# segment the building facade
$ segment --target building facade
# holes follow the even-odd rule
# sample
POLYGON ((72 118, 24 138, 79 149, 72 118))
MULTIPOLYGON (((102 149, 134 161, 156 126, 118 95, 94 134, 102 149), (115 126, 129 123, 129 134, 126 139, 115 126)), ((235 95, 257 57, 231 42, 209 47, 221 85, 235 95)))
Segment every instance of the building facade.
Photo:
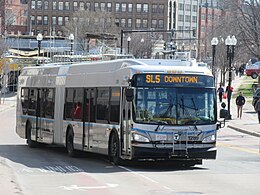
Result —
POLYGON ((168 0, 152 0, 148 1, 144 0, 126 0, 122 1, 114 0, 107 1, 99 0, 76 0, 72 1, 66 0, 29 0, 28 19, 27 31, 36 34, 41 31, 45 35, 52 35, 54 32, 56 35, 65 36, 65 34, 62 29, 68 21, 72 19, 73 13, 80 10, 93 11, 101 10, 102 11, 108 11, 114 13, 115 19, 116 17, 116 22, 121 29, 167 29, 168 4, 168 0))

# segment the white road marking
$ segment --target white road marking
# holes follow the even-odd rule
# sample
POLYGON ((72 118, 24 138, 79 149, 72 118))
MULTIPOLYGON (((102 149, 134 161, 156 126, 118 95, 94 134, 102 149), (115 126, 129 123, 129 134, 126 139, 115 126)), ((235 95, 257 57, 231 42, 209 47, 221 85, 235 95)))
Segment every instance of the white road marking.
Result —
POLYGON ((110 188, 114 188, 118 186, 118 184, 107 184, 104 186, 79 186, 75 185, 67 186, 61 186, 58 188, 63 188, 65 190, 70 190, 68 191, 77 190, 90 190, 103 189, 110 188))

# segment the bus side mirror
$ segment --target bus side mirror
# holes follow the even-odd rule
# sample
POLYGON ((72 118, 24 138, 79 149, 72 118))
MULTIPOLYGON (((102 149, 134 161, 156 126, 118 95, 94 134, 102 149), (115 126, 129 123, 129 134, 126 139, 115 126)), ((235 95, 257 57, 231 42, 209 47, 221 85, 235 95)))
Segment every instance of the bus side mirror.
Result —
POLYGON ((134 90, 131 88, 127 88, 125 93, 126 95, 126 99, 129 103, 130 102, 133 100, 134 96, 134 90))

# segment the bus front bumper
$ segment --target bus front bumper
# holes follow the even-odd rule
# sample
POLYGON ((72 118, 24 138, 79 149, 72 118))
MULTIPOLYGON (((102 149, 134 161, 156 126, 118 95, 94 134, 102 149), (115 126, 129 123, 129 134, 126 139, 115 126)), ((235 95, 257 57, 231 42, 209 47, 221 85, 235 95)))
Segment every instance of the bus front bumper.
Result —
POLYGON ((133 155, 133 159, 165 159, 172 160, 176 159, 185 160, 189 159, 190 160, 195 159, 193 160, 212 159, 216 159, 217 152, 217 148, 216 147, 204 148, 189 148, 186 150, 173 150, 169 148, 153 148, 137 147, 133 146, 132 149, 133 155))

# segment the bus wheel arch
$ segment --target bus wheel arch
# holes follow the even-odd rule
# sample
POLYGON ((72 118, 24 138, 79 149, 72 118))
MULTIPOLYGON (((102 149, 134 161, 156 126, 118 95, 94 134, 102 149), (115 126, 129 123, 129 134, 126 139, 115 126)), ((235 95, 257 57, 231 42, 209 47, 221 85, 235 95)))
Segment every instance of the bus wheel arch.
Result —
POLYGON ((70 124, 67 128, 66 133, 66 148, 69 156, 72 157, 76 157, 76 151, 74 147, 74 131, 72 126, 70 124))
POLYGON ((116 165, 120 164, 121 160, 119 153, 120 151, 119 137, 117 132, 116 130, 112 130, 109 137, 109 146, 108 151, 109 161, 113 163, 115 165, 116 165))

